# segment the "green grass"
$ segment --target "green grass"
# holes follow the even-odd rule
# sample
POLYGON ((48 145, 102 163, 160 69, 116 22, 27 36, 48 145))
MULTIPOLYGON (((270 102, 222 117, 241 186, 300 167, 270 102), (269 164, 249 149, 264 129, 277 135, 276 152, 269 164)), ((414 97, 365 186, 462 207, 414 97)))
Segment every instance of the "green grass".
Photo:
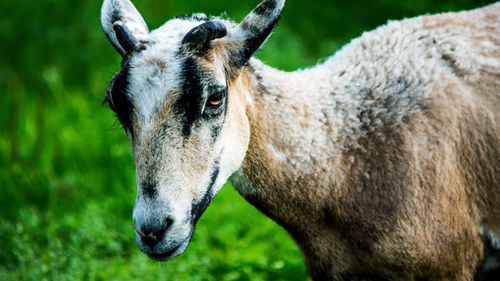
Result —
MULTIPOLYGON (((0 174, 0 280, 307 280, 301 253, 283 230, 247 203, 229 186, 225 186, 198 223, 192 242, 184 254, 169 262, 160 263, 149 260, 135 245, 131 216, 135 197, 135 179, 133 162, 127 138, 107 106, 101 104, 110 79, 119 66, 119 57, 104 37, 99 24, 100 0, 78 1, 24 1, 0 0, 0 39, 0 174)), ((268 64, 286 70, 312 65, 364 31, 374 28, 387 20, 424 13, 475 7, 483 4, 473 0, 419 1, 359 0, 354 2, 317 0, 309 4, 299 1, 287 1, 282 20, 274 34, 258 56, 268 64)), ((224 13, 239 21, 259 1, 255 0, 234 1, 226 0, 198 1, 164 0, 136 1, 137 5, 153 29, 173 15, 201 11, 217 15, 224 13)))
MULTIPOLYGON (((20 209, 17 214, 17 220, 3 223, 0 232, 3 238, 1 246, 3 250, 0 259, 3 266, 0 270, 0 279, 5 280, 251 280, 306 280, 302 257, 286 233, 241 199, 231 186, 225 186, 198 224, 197 229, 191 244, 185 254, 169 262, 159 263, 150 260, 136 248, 130 216, 133 199, 128 201, 128 207, 117 208, 112 199, 104 200, 92 200, 69 212, 62 213, 42 212, 33 207, 20 209)), ((123 196, 128 199, 132 196, 123 196)))

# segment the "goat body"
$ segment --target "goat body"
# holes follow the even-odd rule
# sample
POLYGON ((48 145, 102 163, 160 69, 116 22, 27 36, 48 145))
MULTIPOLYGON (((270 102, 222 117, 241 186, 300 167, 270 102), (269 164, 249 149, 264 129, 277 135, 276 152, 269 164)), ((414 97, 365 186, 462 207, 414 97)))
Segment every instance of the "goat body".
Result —
POLYGON ((466 12, 426 16, 389 23, 354 40, 321 65, 291 73, 274 70, 253 59, 230 91, 245 93, 252 88, 248 112, 251 135, 249 147, 242 168, 230 178, 237 190, 251 203, 286 229, 296 241, 304 254, 308 270, 314 280, 362 280, 377 277, 393 280, 471 280, 483 257, 482 232, 486 230, 500 236, 500 36, 500 3, 483 8, 466 12))
POLYGON ((354 40, 325 62, 311 68, 288 73, 270 68, 252 56, 269 35, 279 18, 285 0, 265 0, 238 25, 223 19, 209 19, 203 15, 173 19, 152 32, 129 0, 104 0, 101 18, 103 29, 111 43, 123 58, 122 69, 112 80, 106 99, 122 124, 130 140, 136 166, 138 192, 133 216, 137 244, 141 250, 157 261, 177 257, 188 247, 197 221, 228 178, 243 197, 286 229, 303 252, 308 271, 314 280, 467 280, 494 277, 500 245, 500 92, 500 3, 472 11, 420 17, 389 23, 354 40))

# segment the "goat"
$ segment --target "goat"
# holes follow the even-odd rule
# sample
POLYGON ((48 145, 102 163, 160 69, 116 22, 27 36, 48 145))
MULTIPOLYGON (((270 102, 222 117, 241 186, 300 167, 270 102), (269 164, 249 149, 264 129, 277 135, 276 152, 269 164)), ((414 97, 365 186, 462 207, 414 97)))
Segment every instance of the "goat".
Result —
POLYGON ((189 244, 197 221, 228 178, 244 198, 287 230, 304 254, 307 271, 314 280, 472 280, 478 270, 487 270, 483 247, 499 246, 500 231, 500 3, 471 11, 424 16, 389 23, 355 39, 323 63, 311 68, 288 73, 268 67, 252 56, 269 36, 281 14, 285 0, 264 0, 238 24, 219 18, 208 18, 202 14, 170 20, 151 33, 142 17, 129 0, 104 0, 101 13, 102 27, 110 42, 123 58, 121 71, 113 77, 106 99, 129 137, 137 175, 137 196, 133 214, 136 241, 140 249, 155 260, 168 260, 181 254, 189 244))

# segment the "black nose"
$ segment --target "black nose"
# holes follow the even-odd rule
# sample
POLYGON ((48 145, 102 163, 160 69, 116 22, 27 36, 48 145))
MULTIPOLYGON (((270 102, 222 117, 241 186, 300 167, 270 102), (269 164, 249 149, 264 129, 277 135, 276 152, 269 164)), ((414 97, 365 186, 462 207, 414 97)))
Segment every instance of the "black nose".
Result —
POLYGON ((160 241, 162 240, 172 221, 170 220, 166 220, 163 224, 155 225, 149 225, 135 226, 135 229, 139 236, 142 242, 152 248, 160 241))

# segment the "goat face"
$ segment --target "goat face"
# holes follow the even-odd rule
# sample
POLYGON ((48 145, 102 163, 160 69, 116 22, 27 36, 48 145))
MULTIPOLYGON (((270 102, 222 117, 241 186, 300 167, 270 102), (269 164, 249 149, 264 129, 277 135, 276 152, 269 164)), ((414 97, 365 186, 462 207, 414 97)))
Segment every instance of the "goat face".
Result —
POLYGON ((158 29, 151 32, 134 6, 127 0, 105 0, 101 12, 102 27, 109 40, 123 58, 121 71, 113 77, 106 98, 112 110, 116 113, 130 140, 136 166, 137 186, 138 191, 133 214, 136 239, 139 248, 151 257, 158 260, 166 260, 182 253, 188 245, 197 221, 230 175, 239 168, 244 158, 249 140, 249 127, 245 109, 245 99, 240 92, 230 92, 231 84, 238 79, 238 74, 253 54, 268 36, 276 23, 283 5, 283 1, 264 1, 238 25, 225 21, 210 21, 203 15, 170 20, 158 29))

